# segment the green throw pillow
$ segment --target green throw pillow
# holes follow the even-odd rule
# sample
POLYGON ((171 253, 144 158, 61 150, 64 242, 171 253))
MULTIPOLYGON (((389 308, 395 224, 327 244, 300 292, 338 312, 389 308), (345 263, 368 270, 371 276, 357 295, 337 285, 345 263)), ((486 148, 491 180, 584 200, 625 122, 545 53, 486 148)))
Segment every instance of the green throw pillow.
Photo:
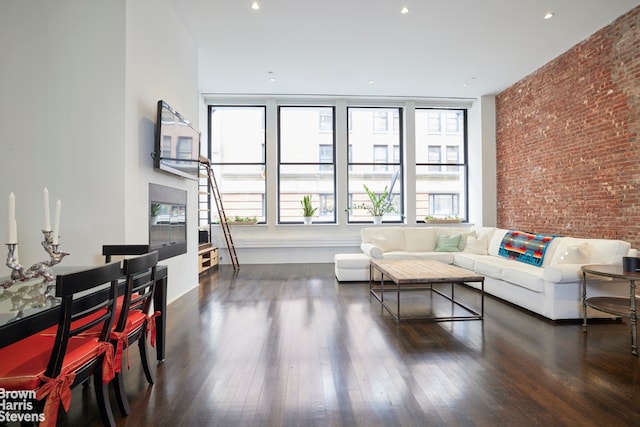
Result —
POLYGON ((440 252, 456 252, 460 251, 459 246, 458 248, 460 242, 461 236, 460 234, 454 234, 452 235, 443 235, 439 236, 435 250, 435 251, 440 252))

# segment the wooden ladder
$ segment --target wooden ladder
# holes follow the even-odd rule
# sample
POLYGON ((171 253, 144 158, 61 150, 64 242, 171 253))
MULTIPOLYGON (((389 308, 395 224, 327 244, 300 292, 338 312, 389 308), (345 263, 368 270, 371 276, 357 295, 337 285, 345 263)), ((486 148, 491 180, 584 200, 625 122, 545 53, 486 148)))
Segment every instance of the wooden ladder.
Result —
POLYGON ((201 156, 200 159, 200 164, 205 168, 208 182, 208 187, 210 191, 210 198, 212 197, 215 201, 220 223, 229 253, 230 259, 235 271, 239 269, 239 265, 235 249, 231 235, 229 226, 222 202, 219 190, 211 164, 208 158, 201 156))

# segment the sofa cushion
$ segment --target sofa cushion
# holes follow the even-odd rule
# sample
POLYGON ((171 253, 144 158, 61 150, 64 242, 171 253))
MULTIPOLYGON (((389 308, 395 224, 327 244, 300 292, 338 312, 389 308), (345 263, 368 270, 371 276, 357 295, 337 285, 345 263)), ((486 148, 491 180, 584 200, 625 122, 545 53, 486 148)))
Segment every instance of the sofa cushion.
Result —
POLYGON ((478 257, 475 261, 474 266, 474 271, 479 274, 484 276, 489 277, 496 279, 502 279, 502 272, 503 268, 508 267, 513 261, 505 258, 497 257, 489 255, 485 256, 478 255, 478 257))
POLYGON ((549 235, 537 234, 514 230, 510 230, 505 235, 502 240, 498 254, 504 257, 535 266, 540 266, 542 265, 547 247, 554 237, 549 235))
POLYGON ((475 263, 478 258, 482 257, 482 255, 476 254, 469 252, 462 252, 454 254, 454 259, 453 264, 460 267, 467 269, 471 271, 475 271, 475 263))
POLYGON ((455 252, 439 252, 432 251, 428 252, 413 252, 408 254, 411 259, 426 259, 433 260, 441 262, 448 264, 453 264, 454 260, 455 252))
POLYGON ((544 281, 543 277, 544 269, 536 266, 519 263, 517 265, 503 268, 502 271, 502 280, 523 287, 532 291, 540 293, 544 291, 544 281))
POLYGON ((477 237, 471 234, 467 236, 466 243, 464 248, 464 252, 468 252, 481 255, 487 255, 488 245, 489 241, 488 239, 488 235, 484 234, 477 237))
POLYGON ((458 252, 460 251, 459 247, 461 238, 461 234, 454 234, 450 235, 440 235, 438 238, 435 250, 437 252, 458 252))
POLYGON ((404 232, 405 250, 409 252, 417 252, 434 251, 436 246, 436 233, 434 227, 405 227, 404 232))
POLYGON ((362 242, 367 243, 371 243, 379 247, 383 252, 394 251, 404 251, 405 248, 404 243, 404 233, 401 227, 385 227, 382 226, 378 227, 371 227, 363 228, 361 231, 362 242))

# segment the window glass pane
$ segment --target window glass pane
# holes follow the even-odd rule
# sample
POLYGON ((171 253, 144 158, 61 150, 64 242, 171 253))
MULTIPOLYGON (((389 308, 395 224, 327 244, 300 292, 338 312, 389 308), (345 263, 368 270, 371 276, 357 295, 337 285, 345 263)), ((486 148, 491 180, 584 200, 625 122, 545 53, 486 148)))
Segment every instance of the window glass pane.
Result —
POLYGON ((418 221, 423 220, 426 216, 431 215, 439 217, 454 216, 462 217, 466 211, 464 204, 465 198, 465 166, 448 166, 445 171, 435 173, 430 170, 430 166, 416 166, 416 218, 418 221))
POLYGON ((213 163, 264 163, 265 127, 264 123, 265 115, 265 107, 221 107, 213 106, 211 110, 211 130, 212 152, 211 159, 213 163))
MULTIPOLYGON (((402 186, 401 181, 402 159, 402 150, 401 129, 396 132, 383 132, 382 129, 388 129, 388 118, 393 118, 394 127, 401 127, 401 108, 348 107, 349 132, 348 137, 349 150, 348 155, 348 171, 349 207, 354 204, 368 203, 368 197, 364 189, 365 184, 372 190, 379 193, 384 190, 385 185, 389 186, 394 172, 399 176, 393 190, 393 199, 396 203, 397 212, 384 215, 385 222, 402 220, 402 186)), ((372 216, 364 209, 349 210, 349 221, 372 221, 372 216)))
MULTIPOLYGON (((232 219, 237 216, 256 218, 261 223, 266 222, 266 210, 265 151, 266 147, 265 136, 265 107, 247 106, 210 106, 211 159, 218 187, 227 218, 232 219)), ((219 222, 215 201, 210 200, 211 222, 219 222)))
MULTIPOLYGON (((453 151, 456 146, 458 159, 456 163, 461 164, 464 160, 464 150, 465 144, 463 128, 464 124, 464 115, 462 110, 444 110, 416 109, 416 164, 424 164, 438 162, 442 162, 442 156, 436 161, 432 156, 432 152, 435 153, 435 148, 430 147, 439 146, 441 152, 452 150, 453 151), (435 131, 436 128, 435 123, 439 126, 441 116, 447 117, 451 122, 448 126, 447 132, 435 131)), ((447 164, 450 158, 447 153, 447 164)))
POLYGON ((422 108, 416 110, 416 218, 418 222, 428 215, 440 217, 466 215, 466 177, 465 150, 466 145, 464 128, 465 124, 465 117, 464 110, 435 109, 426 109, 422 108))
MULTIPOLYGON (((214 165, 214 172, 227 218, 231 220, 234 216, 255 217, 260 222, 264 223, 266 219, 265 214, 265 180, 263 167, 256 165, 214 165)), ((215 206, 215 202, 212 202, 212 222, 219 222, 218 213, 215 206)))
POLYGON ((279 223, 295 222, 302 223, 303 219, 301 201, 305 195, 310 195, 312 206, 318 208, 313 220, 314 223, 321 222, 335 222, 334 195, 335 184, 334 179, 334 169, 332 165, 322 165, 329 168, 320 172, 317 165, 280 165, 279 218, 279 223))
MULTIPOLYGON (((279 112, 280 125, 279 129, 280 159, 282 163, 318 163, 317 153, 319 145, 327 145, 333 147, 334 142, 333 129, 333 108, 329 107, 280 107, 279 112), (318 126, 318 117, 322 117, 324 121, 329 120, 331 125, 321 130, 318 126)), ((334 159, 330 159, 331 164, 334 159)))
POLYGON ((302 223, 303 219, 301 201, 305 195, 310 195, 312 205, 318 209, 313 218, 313 223, 336 221, 335 210, 335 179, 334 111, 333 107, 292 107, 284 106, 279 108, 279 154, 280 158, 279 173, 278 223, 302 223))
POLYGON ((376 194, 382 194, 386 187, 388 192, 391 192, 391 199, 395 206, 395 212, 384 214, 384 221, 401 221, 401 205, 402 178, 399 168, 395 170, 382 172, 374 171, 374 165, 354 165, 352 170, 349 174, 349 180, 348 184, 349 194, 349 222, 353 221, 372 222, 372 215, 365 209, 352 209, 353 206, 362 204, 371 205, 370 200, 364 188, 365 185, 376 194), (397 170, 396 178, 394 181, 394 172, 397 170))

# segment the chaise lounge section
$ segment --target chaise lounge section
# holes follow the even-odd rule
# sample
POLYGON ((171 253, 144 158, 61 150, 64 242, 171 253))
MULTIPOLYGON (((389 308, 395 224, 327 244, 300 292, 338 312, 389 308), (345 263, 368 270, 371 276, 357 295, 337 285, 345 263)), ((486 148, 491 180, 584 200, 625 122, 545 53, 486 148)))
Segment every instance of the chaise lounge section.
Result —
MULTIPOLYGON (((619 240, 537 235, 520 231, 490 227, 464 226, 388 227, 380 226, 361 229, 361 254, 336 254, 335 259, 336 278, 340 281, 369 281, 369 264, 371 259, 433 259, 467 269, 485 277, 485 292, 552 320, 577 319, 582 317, 581 266, 587 264, 622 264, 622 256, 633 255, 636 251, 630 249, 630 243, 619 240)), ((590 278, 587 283, 589 297, 603 295, 628 297, 629 287, 627 282, 590 278)), ((588 317, 611 317, 606 314, 589 308, 588 317)))

